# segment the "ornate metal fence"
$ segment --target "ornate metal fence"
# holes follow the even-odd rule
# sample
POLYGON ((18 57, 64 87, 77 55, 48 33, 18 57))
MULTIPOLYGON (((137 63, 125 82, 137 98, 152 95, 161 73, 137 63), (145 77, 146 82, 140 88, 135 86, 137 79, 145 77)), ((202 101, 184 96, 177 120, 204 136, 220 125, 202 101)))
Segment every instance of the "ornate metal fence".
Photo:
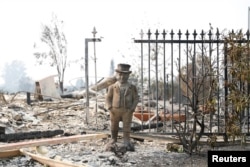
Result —
MULTIPOLYGON (((228 95, 229 93, 229 87, 224 84, 232 78, 230 67, 230 63, 227 62, 228 58, 228 47, 229 42, 218 29, 214 33, 212 29, 206 32, 202 30, 200 33, 187 31, 183 34, 180 30, 176 33, 172 30, 167 33, 164 29, 162 33, 157 30, 153 34, 149 29, 147 33, 140 32, 141 38, 133 40, 140 45, 140 56, 141 60, 140 65, 140 92, 141 106, 138 110, 141 116, 147 113, 152 113, 155 117, 143 122, 150 125, 156 121, 157 131, 162 130, 168 134, 176 134, 177 130, 174 125, 180 123, 178 128, 189 128, 194 119, 194 114, 199 117, 203 115, 205 120, 205 127, 204 134, 225 134, 226 130, 226 120, 232 111, 230 107, 234 104, 229 103, 228 95), (164 124, 163 128, 158 126, 160 122, 164 124)), ((250 114, 249 107, 242 109, 240 127, 242 133, 250 135, 250 114)), ((248 57, 250 57, 249 46, 249 31, 239 39, 231 39, 239 45, 248 45, 248 57)), ((237 83, 241 90, 246 89, 246 94, 250 94, 250 85, 244 81, 244 83, 239 80, 237 83)), ((234 34, 234 31, 229 32, 234 34)))

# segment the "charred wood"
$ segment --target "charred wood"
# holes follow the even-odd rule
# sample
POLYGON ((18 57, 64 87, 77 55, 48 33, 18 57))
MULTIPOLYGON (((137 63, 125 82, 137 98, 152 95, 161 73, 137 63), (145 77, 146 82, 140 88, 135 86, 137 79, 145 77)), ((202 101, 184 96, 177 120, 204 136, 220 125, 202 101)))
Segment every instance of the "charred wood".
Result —
POLYGON ((19 141, 19 140, 32 139, 47 138, 55 136, 61 134, 65 133, 64 132, 63 130, 50 130, 48 131, 36 131, 28 132, 24 132, 9 134, 0 134, 0 141, 2 142, 19 141))
POLYGON ((157 125, 157 123, 149 125, 142 125, 131 127, 131 130, 134 131, 138 131, 146 129, 153 129, 159 127, 163 127, 163 123, 161 122, 159 123, 157 125))

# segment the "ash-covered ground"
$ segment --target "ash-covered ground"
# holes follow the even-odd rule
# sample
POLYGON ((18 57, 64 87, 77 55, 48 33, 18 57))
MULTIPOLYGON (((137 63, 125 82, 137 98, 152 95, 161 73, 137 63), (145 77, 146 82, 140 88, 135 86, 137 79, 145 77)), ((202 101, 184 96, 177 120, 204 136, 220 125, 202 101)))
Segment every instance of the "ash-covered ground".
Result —
MULTIPOLYGON (((10 133, 54 130, 59 129, 64 131, 64 135, 91 134, 105 133, 109 134, 109 113, 102 109, 104 102, 103 100, 98 100, 98 108, 96 109, 95 99, 90 101, 90 108, 87 110, 84 106, 84 100, 72 99, 73 98, 48 101, 34 101, 29 106, 26 102, 26 94, 19 94, 17 95, 4 95, 5 99, 0 101, 1 105, 0 112, 0 123, 5 126, 5 133, 10 133)), ((43 146, 34 148, 24 148, 24 150, 47 157, 54 159, 72 163, 78 165, 97 167, 118 166, 136 166, 152 167, 169 166, 173 167, 178 166, 186 167, 197 166, 203 167, 207 166, 207 151, 210 147, 203 146, 199 154, 191 156, 182 152, 170 152, 167 148, 168 141, 162 141, 146 139, 142 141, 131 139, 135 146, 135 152, 109 152, 105 151, 105 146, 108 142, 109 138, 104 139, 90 140, 85 140, 77 142, 43 146)), ((11 158, 2 158, 0 161, 0 167, 19 167, 26 166, 39 167, 45 166, 34 160, 28 156, 23 155, 11 158)), ((118 147, 122 142, 122 135, 118 141, 118 147)), ((0 145, 6 144, 5 142, 1 142, 0 145)))

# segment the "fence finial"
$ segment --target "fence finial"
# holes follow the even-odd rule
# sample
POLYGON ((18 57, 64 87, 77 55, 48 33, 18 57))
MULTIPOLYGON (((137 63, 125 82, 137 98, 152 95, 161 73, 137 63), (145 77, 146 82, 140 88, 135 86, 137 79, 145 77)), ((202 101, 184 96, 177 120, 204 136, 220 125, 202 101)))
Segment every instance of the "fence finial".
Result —
POLYGON ((188 38, 190 34, 188 30, 187 30, 185 34, 187 39, 188 39, 188 38))
POLYGON ((210 40, 211 40, 212 36, 212 32, 210 28, 208 35, 210 40))
POLYGON ((196 39, 197 33, 195 29, 193 33, 194 39, 196 39))
POLYGON ((217 27, 216 33, 217 39, 219 39, 220 33, 219 34, 219 29, 217 27))
POLYGON ((144 34, 142 28, 140 33, 141 39, 143 39, 144 34))
POLYGON ((94 38, 95 38, 97 32, 95 27, 94 26, 92 33, 94 38))
POLYGON ((159 35, 158 29, 157 28, 155 33, 156 39, 158 39, 158 35, 159 35))
POLYGON ((172 28, 170 35, 171 35, 171 39, 173 39, 174 33, 172 28))
POLYGON ((149 29, 147 34, 149 39, 150 39, 150 37, 152 33, 150 31, 150 29, 149 29))
POLYGON ((201 34, 201 39, 203 40, 205 35, 204 30, 202 30, 200 36, 201 34))
POLYGON ((165 39, 167 33, 166 32, 164 28, 162 35, 163 35, 163 39, 165 39))
POLYGON ((178 33, 177 33, 179 37, 179 39, 181 39, 181 35, 182 35, 180 28, 178 33))

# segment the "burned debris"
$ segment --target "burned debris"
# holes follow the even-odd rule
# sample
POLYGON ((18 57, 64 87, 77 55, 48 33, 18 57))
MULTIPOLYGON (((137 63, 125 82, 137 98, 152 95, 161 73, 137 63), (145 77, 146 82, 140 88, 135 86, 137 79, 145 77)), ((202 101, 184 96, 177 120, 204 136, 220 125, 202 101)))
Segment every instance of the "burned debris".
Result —
MULTIPOLYGON (((35 93, 30 93, 30 103, 27 103, 27 92, 19 92, 13 95, 9 94, 1 94, 1 108, 0 112, 1 116, 0 120, 1 124, 0 149, 0 157, 3 158, 2 164, 3 166, 10 157, 14 166, 16 158, 20 160, 18 162, 28 163, 26 156, 27 156, 43 164, 60 163, 64 163, 64 165, 86 166, 99 166, 118 165, 129 166, 141 163, 146 160, 135 158, 138 156, 142 157, 146 155, 158 157, 157 154, 150 153, 147 144, 162 154, 167 153, 165 145, 161 143, 157 144, 159 137, 143 137, 131 135, 131 141, 135 146, 136 151, 132 154, 128 154, 125 148, 123 150, 122 141, 123 135, 119 135, 116 146, 111 152, 105 152, 105 146, 110 140, 109 132, 110 126, 109 119, 109 113, 105 107, 104 92, 100 91, 108 85, 106 81, 110 79, 108 78, 99 83, 100 87, 96 86, 91 87, 92 91, 99 90, 98 99, 98 104, 96 109, 95 98, 97 94, 90 95, 90 104, 88 116, 89 122, 87 125, 85 118, 86 110, 84 98, 62 98, 54 97, 49 94, 44 95, 42 94, 36 95, 43 90, 41 89, 35 93), (68 162, 61 162, 67 159, 71 159, 70 163, 68 162), (153 147, 151 144, 152 140, 156 142, 153 147), (38 151, 42 149, 44 151, 38 151), (84 159, 81 161, 78 159, 84 159)), ((131 131, 133 132, 146 131, 158 127, 162 127, 164 123, 154 124, 154 121, 158 118, 153 115, 146 120, 140 119, 140 117, 133 116, 131 131), (145 123, 152 121, 150 125, 145 123)), ((162 143, 173 142, 166 138, 162 143)), ((123 125, 119 123, 119 131, 121 131, 123 125)), ((164 160, 157 164, 167 164, 164 160)), ((110 83, 114 83, 111 77, 110 83)), ((40 163, 34 162, 37 166, 40 163)), ((175 138, 174 142, 178 142, 175 138)), ((143 114, 138 111, 137 113, 143 114)), ((155 162, 148 163, 154 164, 155 162)))

